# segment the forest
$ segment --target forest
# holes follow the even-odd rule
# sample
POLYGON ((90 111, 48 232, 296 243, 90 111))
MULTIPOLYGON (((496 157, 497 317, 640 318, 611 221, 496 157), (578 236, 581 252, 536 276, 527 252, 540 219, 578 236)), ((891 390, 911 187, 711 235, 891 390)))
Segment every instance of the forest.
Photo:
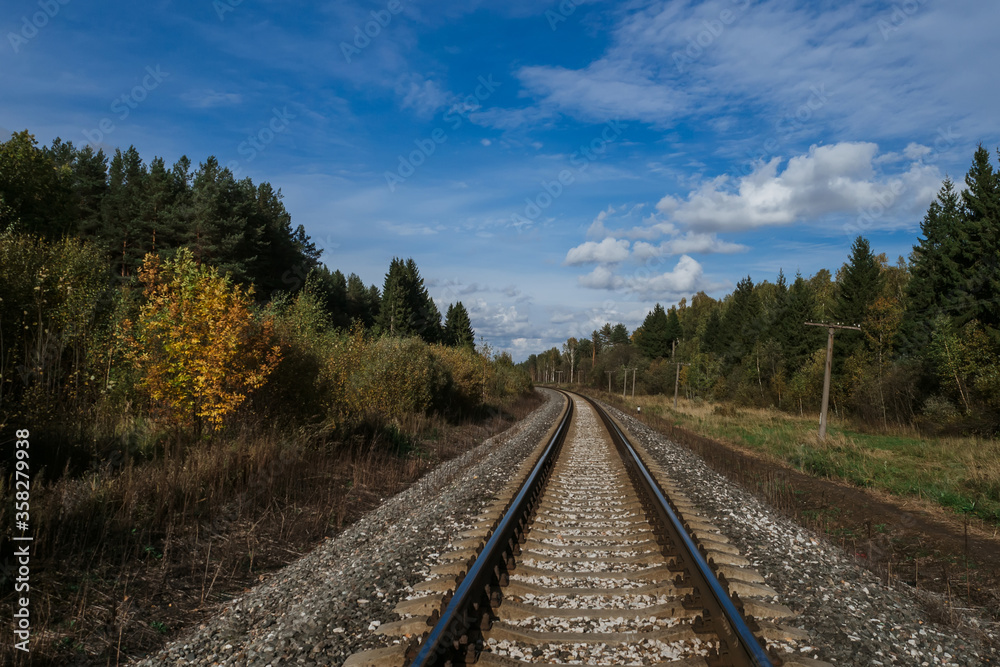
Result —
POLYGON ((521 393, 527 385, 508 357, 477 353, 468 312, 460 301, 449 306, 444 322, 413 260, 392 259, 381 289, 319 263, 320 253, 301 226, 294 227, 277 191, 269 184, 237 179, 212 156, 195 168, 186 156, 168 168, 160 157, 146 164, 133 147, 111 156, 57 140, 42 148, 26 130, 0 144, 0 372, 0 424, 31 423, 39 434, 87 448, 99 457, 105 440, 119 438, 122 419, 146 419, 162 433, 213 435, 248 412, 351 425, 378 419, 387 423, 410 411, 474 409, 491 394, 521 393), (467 365, 487 365, 487 379, 472 387, 467 365), (389 382, 394 373, 408 380, 389 382), (414 376, 402 371, 418 365, 414 376))
MULTIPOLYGON (((57 140, 43 147, 25 130, 0 143, 0 429, 6 434, 30 434, 30 458, 18 461, 18 472, 30 476, 30 515, 34 586, 46 596, 32 618, 44 638, 36 653, 62 665, 85 653, 101 664, 156 645, 227 591, 235 591, 338 529, 436 464, 466 450, 472 432, 482 438, 534 406, 528 374, 476 336, 463 303, 450 303, 442 318, 413 259, 392 258, 380 287, 327 267, 303 227, 293 225, 279 189, 236 177, 210 156, 196 167, 184 156, 169 168, 160 157, 145 163, 133 147, 112 155, 57 140), (125 600, 107 612, 107 599, 125 600)), ((0 526, 14 526, 14 458, 0 463, 0 526)), ((14 595, 11 562, 0 562, 0 597, 14 595)), ((12 647, 0 647, 0 663, 14 662, 12 647)))
POLYGON ((878 255, 866 238, 858 235, 844 264, 833 272, 823 268, 811 276, 786 277, 780 269, 773 281, 742 278, 731 293, 718 300, 700 292, 668 309, 657 303, 639 327, 630 333, 625 325, 607 323, 588 338, 569 338, 564 345, 530 357, 523 365, 537 382, 578 382, 597 388, 639 393, 673 395, 677 383, 683 396, 696 400, 730 401, 742 406, 773 407, 798 414, 819 412, 827 344, 827 328, 806 326, 806 322, 858 325, 862 331, 838 330, 835 335, 830 410, 871 427, 914 426, 922 430, 995 436, 1000 430, 1000 171, 994 168, 989 150, 979 145, 961 187, 947 179, 920 224, 921 233, 909 257, 892 262, 884 253, 878 255))

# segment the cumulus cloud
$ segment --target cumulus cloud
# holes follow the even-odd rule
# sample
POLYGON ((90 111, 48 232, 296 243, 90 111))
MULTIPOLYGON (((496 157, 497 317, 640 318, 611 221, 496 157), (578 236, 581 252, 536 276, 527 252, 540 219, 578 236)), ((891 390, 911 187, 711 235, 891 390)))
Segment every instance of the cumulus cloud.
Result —
POLYGON ((597 266, 590 273, 578 278, 578 282, 581 286, 592 289, 615 290, 623 290, 637 294, 643 298, 669 299, 707 289, 717 287, 706 282, 702 265, 688 255, 682 255, 673 269, 660 273, 645 267, 640 268, 630 275, 626 276, 617 275, 612 269, 606 266, 597 266))
POLYGON ((589 274, 579 277, 578 281, 581 286, 593 289, 617 289, 625 286, 625 281, 620 277, 615 275, 611 269, 605 266, 596 266, 589 274))
POLYGON ((598 243, 591 240, 569 250, 564 261, 564 265, 576 265, 590 263, 617 263, 623 261, 629 257, 629 242, 625 240, 618 240, 611 238, 607 238, 598 243))
POLYGON ((683 294, 690 294, 702 288, 703 266, 688 255, 682 255, 673 270, 659 274, 648 276, 638 275, 631 280, 629 284, 630 289, 644 297, 650 297, 657 296, 664 297, 683 294))
MULTIPOLYGON (((831 214, 852 214, 892 197, 893 202, 903 199, 907 209, 928 205, 943 180, 936 166, 913 162, 907 172, 891 177, 880 176, 874 171, 878 148, 876 144, 864 142, 843 142, 827 146, 812 146, 807 154, 791 158, 780 172, 781 157, 759 164, 753 174, 740 178, 733 188, 727 175, 706 181, 682 199, 667 195, 656 205, 659 212, 698 231, 747 230, 766 226, 816 220, 831 214)), ((914 147, 910 153, 920 152, 914 147)))

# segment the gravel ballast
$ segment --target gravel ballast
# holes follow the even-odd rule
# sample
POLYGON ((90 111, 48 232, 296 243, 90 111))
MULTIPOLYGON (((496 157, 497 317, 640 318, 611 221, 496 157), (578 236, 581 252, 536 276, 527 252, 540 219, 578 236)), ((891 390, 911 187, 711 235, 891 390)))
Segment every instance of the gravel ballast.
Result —
POLYGON ((138 664, 145 665, 245 665, 256 667, 271 665, 340 665, 353 652, 384 645, 386 640, 371 633, 376 626, 396 619, 393 606, 413 593, 411 586, 425 579, 430 565, 498 492, 559 416, 565 401, 550 390, 541 390, 548 400, 518 424, 462 455, 443 464, 304 557, 272 575, 269 580, 228 603, 212 620, 138 664))
POLYGON ((930 593, 917 592, 907 586, 888 587, 838 547, 786 518, 708 467, 698 456, 619 410, 605 406, 671 475, 671 479, 729 539, 778 593, 782 602, 800 614, 790 623, 808 631, 814 652, 800 648, 804 655, 843 665, 950 665, 965 667, 999 664, 998 651, 975 634, 990 636, 988 624, 977 618, 965 618, 964 627, 941 627, 925 611, 926 606, 938 603, 930 593))
MULTIPOLYGON (((515 472, 558 417, 564 401, 549 390, 541 390, 548 400, 525 420, 435 470, 299 560, 271 575, 267 581, 225 605, 213 619, 138 664, 147 665, 339 665, 354 652, 388 645, 390 640, 372 630, 399 617, 392 611, 398 601, 417 596, 412 586, 431 577, 429 571, 515 472)), ((890 588, 839 548, 789 520, 713 471, 697 456, 620 411, 608 408, 663 467, 671 471, 672 479, 708 520, 714 522, 780 595, 781 602, 800 614, 788 623, 806 629, 812 644, 798 648, 804 655, 843 665, 1000 665, 997 650, 978 638, 975 632, 988 633, 993 629, 973 617, 961 628, 939 626, 924 609, 933 596, 904 587, 890 588)), ((572 547, 572 535, 589 535, 595 531, 570 529, 552 541, 555 548, 572 547)), ((620 590, 648 586, 648 582, 626 580, 607 581, 620 590)), ((664 660, 673 656, 671 647, 652 647, 664 660)), ((602 588, 596 579, 571 584, 602 588)), ((573 651, 568 648, 562 660, 573 660, 573 651)))

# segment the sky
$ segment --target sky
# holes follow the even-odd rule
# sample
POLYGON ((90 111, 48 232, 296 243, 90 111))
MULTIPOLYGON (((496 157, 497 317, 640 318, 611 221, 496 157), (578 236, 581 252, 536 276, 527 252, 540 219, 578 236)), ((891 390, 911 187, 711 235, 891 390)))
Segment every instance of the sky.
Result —
POLYGON ((747 274, 756 282, 841 267, 859 233, 892 260, 909 254, 919 235, 919 223, 946 175, 961 183, 980 142, 994 152, 1000 142, 997 123, 1000 3, 971 0, 838 1, 720 0, 702 2, 484 1, 281 2, 261 0, 151 1, 6 0, 0 13, 0 133, 29 129, 43 145, 56 137, 113 151, 133 144, 147 161, 158 155, 171 164, 184 154, 198 164, 212 154, 239 176, 280 187, 294 224, 303 224, 330 266, 380 286, 392 257, 413 257, 441 311, 462 300, 478 336, 520 360, 612 322, 636 328, 656 302, 669 306, 700 291, 722 298, 747 274))

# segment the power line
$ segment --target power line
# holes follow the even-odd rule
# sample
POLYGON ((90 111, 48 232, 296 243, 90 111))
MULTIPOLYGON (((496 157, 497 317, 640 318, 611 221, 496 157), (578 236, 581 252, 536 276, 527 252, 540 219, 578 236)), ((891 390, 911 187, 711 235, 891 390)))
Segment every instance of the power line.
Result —
POLYGON ((861 331, 861 327, 856 325, 849 325, 826 323, 819 323, 805 322, 805 326, 816 326, 828 328, 828 340, 823 391, 819 430, 819 441, 825 440, 827 428, 827 418, 832 368, 832 360, 834 333, 836 329, 852 330, 861 331))

